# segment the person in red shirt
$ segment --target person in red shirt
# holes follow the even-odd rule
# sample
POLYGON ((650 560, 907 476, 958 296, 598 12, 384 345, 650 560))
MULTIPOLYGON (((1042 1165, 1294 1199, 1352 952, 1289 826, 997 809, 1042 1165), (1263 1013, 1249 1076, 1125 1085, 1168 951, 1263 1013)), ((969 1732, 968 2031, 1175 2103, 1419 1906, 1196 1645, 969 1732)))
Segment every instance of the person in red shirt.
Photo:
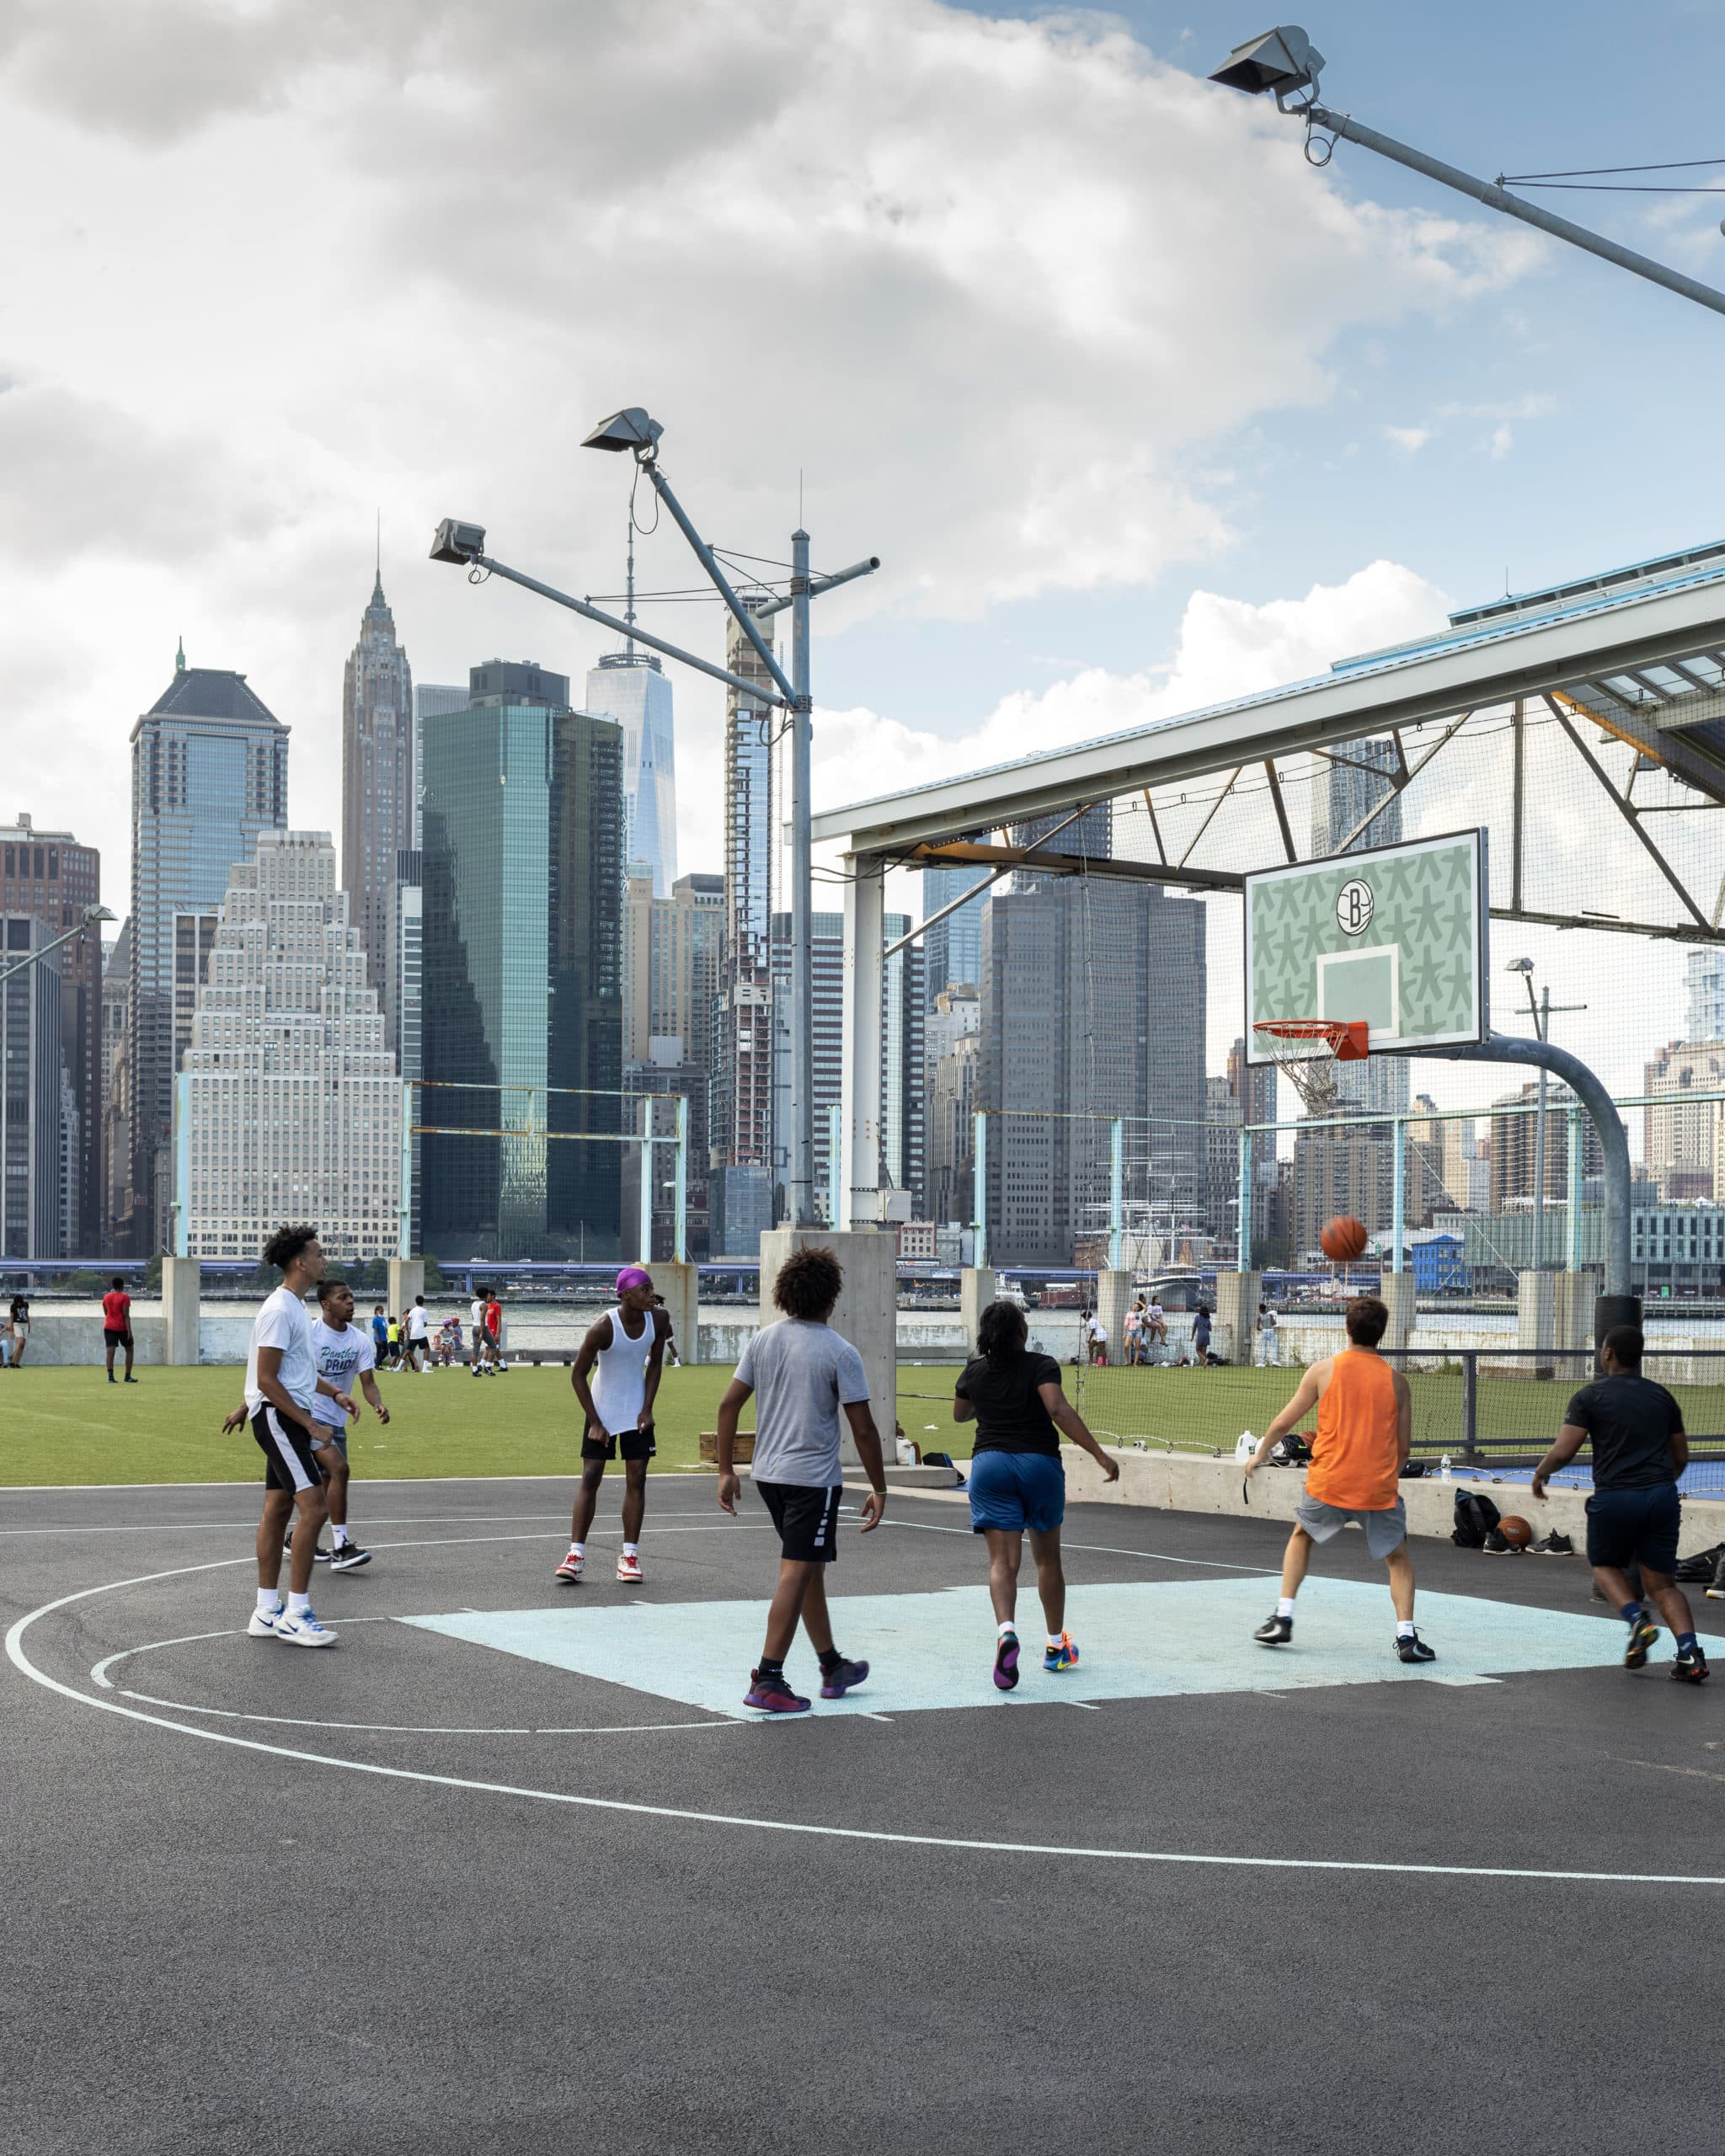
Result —
POLYGON ((126 1292, 122 1277, 114 1276, 109 1291, 102 1297, 107 1378, 109 1383, 115 1383, 114 1365, 116 1348, 123 1347, 125 1353, 125 1383, 137 1382, 133 1375, 134 1342, 130 1321, 131 1299, 126 1292))
POLYGON ((494 1366, 499 1371, 506 1370, 507 1365, 502 1353, 502 1305, 494 1295, 485 1305, 485 1326, 494 1366))

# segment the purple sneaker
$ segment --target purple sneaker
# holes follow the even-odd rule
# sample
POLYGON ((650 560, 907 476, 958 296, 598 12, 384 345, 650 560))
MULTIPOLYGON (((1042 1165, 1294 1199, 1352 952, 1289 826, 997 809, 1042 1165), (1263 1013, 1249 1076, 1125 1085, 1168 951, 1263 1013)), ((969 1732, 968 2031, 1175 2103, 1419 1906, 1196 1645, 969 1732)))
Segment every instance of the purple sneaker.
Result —
POLYGON ((792 1714, 809 1710, 810 1700, 793 1692, 782 1675, 764 1677, 758 1669, 751 1672, 750 1689, 745 1696, 744 1704, 763 1711, 777 1714, 792 1714))
POLYGON ((1018 1680, 1019 1642, 1015 1634, 1009 1633, 1001 1637, 998 1642, 993 1672, 993 1680, 996 1687, 1005 1692, 1015 1689, 1018 1680))
POLYGON ((870 1666, 867 1660, 857 1661, 842 1660, 831 1673, 824 1676, 820 1695, 825 1699, 841 1699, 849 1689, 860 1686, 868 1677, 870 1666))

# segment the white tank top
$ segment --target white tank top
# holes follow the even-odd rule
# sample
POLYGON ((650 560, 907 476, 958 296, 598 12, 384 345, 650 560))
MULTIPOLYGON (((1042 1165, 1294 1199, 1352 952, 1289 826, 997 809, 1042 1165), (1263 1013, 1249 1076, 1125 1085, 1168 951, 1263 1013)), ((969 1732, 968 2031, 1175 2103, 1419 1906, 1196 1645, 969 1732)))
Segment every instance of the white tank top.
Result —
POLYGON ((620 1306, 607 1313, 611 1324, 611 1346, 598 1352, 590 1390, 604 1428, 614 1435, 638 1428, 644 1410, 647 1363, 655 1342, 656 1326, 653 1312, 645 1313, 640 1337, 632 1338, 626 1331, 620 1306))

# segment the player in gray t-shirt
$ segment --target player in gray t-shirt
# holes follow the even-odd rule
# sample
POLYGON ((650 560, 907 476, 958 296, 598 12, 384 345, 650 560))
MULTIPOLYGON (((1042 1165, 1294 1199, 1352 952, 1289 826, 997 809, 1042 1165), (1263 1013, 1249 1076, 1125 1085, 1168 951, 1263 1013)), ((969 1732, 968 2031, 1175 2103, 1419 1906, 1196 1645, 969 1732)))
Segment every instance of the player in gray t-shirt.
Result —
POLYGON ((842 1493, 839 1417, 842 1409, 872 1488, 861 1514, 863 1533, 877 1526, 884 1509, 885 1485, 879 1436, 872 1414, 864 1368, 856 1348, 827 1324, 842 1286, 842 1271, 830 1250, 811 1248, 794 1251, 777 1276, 773 1301, 786 1316, 754 1336, 720 1404, 718 1419, 718 1502, 734 1514, 740 1486, 732 1463, 739 1414, 752 1394, 758 1396, 753 1479, 781 1537, 782 1556, 761 1665, 753 1673, 745 1703, 774 1713, 805 1712, 811 1702, 791 1690, 783 1663, 800 1621, 820 1660, 823 1698, 839 1698, 867 1678, 868 1663, 847 1661, 833 1646, 823 1568, 835 1559, 838 1507, 842 1493))

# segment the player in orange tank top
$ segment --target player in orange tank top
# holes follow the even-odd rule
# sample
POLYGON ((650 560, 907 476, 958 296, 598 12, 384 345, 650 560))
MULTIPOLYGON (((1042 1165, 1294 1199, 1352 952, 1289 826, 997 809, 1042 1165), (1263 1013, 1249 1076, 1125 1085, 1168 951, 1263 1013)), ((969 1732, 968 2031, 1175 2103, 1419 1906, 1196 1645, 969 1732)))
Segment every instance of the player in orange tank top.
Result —
POLYGON ((1365 1529, 1370 1554, 1386 1564, 1397 1620, 1396 1653, 1406 1664, 1434 1661, 1434 1651, 1420 1640, 1413 1623, 1414 1573, 1407 1544, 1406 1511, 1397 1484, 1411 1445, 1411 1396, 1406 1380, 1376 1353, 1390 1315, 1386 1305, 1376 1297, 1359 1297, 1345 1313, 1348 1348, 1308 1369, 1290 1404, 1270 1424, 1246 1470, 1247 1488, 1274 1446, 1316 1407, 1316 1429, 1311 1459, 1284 1559, 1281 1598, 1275 1614, 1253 1633, 1259 1644, 1274 1647, 1291 1643, 1295 1600, 1315 1545, 1354 1524, 1365 1529))

